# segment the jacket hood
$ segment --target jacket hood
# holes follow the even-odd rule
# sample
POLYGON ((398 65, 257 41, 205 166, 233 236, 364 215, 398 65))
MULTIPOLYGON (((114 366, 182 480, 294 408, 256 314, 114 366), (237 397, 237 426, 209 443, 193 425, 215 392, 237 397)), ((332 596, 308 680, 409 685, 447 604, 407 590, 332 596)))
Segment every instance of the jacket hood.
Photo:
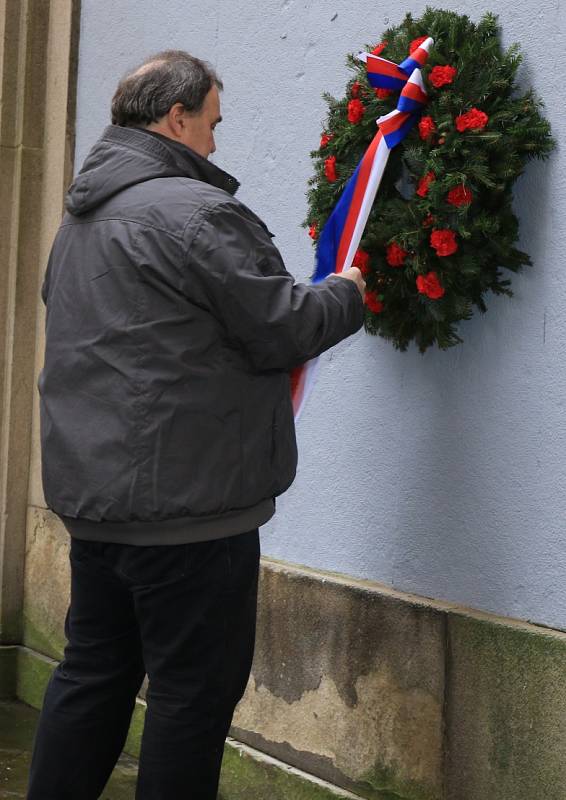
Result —
POLYGON ((138 128, 126 128, 110 124, 92 148, 75 180, 69 189, 65 202, 66 211, 76 216, 89 212, 119 192, 133 185, 157 178, 172 177, 187 177, 204 181, 235 195, 239 185, 237 180, 186 146, 159 134, 138 128))

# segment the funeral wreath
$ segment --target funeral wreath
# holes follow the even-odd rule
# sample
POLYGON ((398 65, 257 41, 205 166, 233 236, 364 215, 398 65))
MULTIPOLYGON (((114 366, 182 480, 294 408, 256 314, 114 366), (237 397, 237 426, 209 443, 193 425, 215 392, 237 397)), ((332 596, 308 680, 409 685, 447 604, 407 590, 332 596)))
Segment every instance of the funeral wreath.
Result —
MULTIPOLYGON (((413 340, 421 352, 435 345, 443 350, 462 341, 457 323, 470 319, 475 309, 485 313, 488 293, 512 295, 508 274, 531 264, 528 254, 516 248, 520 229, 512 207, 512 186, 531 158, 546 159, 554 146, 548 123, 541 114, 542 104, 532 90, 518 85, 517 72, 522 59, 517 45, 502 49, 496 16, 487 13, 478 24, 453 12, 428 8, 418 20, 408 14, 401 25, 386 30, 380 41, 366 46, 367 52, 399 65, 430 36, 434 41, 421 72, 428 101, 407 136, 393 148, 353 264, 363 272, 367 284, 365 331, 383 337, 404 351, 413 340)), ((396 109, 400 92, 369 85, 365 63, 352 53, 346 58, 353 75, 341 100, 325 94, 329 109, 319 148, 311 153, 315 172, 308 192, 309 210, 305 224, 315 245, 343 190, 376 133, 376 120, 396 109)))

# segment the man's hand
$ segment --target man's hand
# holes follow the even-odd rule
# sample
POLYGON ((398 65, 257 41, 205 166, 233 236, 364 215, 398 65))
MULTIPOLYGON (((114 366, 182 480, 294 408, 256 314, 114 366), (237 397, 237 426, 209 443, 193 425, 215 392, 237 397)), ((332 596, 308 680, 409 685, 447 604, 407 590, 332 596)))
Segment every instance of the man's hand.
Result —
POLYGON ((363 299, 365 292, 366 288, 366 284, 362 276, 360 269, 356 267, 352 267, 340 273, 335 273, 340 277, 351 280, 355 283, 359 290, 363 299))

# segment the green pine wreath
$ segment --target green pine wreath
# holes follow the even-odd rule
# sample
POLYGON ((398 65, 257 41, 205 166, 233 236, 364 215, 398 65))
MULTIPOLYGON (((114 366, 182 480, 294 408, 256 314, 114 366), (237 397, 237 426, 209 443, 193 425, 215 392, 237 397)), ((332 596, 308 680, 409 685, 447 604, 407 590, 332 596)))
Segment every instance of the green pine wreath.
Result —
MULTIPOLYGON (((521 91, 515 80, 521 57, 518 44, 504 51, 499 42, 497 17, 488 12, 477 25, 453 12, 428 8, 419 20, 408 14, 400 26, 388 29, 379 43, 364 48, 398 64, 427 36, 435 41, 422 75, 430 100, 418 123, 400 145, 393 149, 354 262, 363 271, 367 286, 365 328, 368 333, 382 336, 404 351, 413 339, 421 352, 435 344, 443 350, 462 341, 456 330, 459 322, 471 318, 475 307, 485 313, 487 292, 511 296, 510 282, 501 269, 516 272, 531 262, 528 255, 515 248, 519 225, 512 207, 512 187, 530 158, 547 158, 554 146, 548 122, 540 115, 541 102, 531 90, 521 91)), ((354 75, 342 100, 323 94, 330 108, 319 148, 311 153, 315 168, 308 193, 309 211, 304 224, 315 241, 376 131, 375 119, 396 109, 398 94, 372 88, 367 81, 365 65, 351 53, 346 60, 354 75)))

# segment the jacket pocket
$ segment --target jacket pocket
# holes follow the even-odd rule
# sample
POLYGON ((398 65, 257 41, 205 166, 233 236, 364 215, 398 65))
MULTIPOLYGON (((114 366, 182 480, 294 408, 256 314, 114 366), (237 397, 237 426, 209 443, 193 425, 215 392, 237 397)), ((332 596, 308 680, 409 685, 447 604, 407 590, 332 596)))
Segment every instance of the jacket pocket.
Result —
POLYGON ((241 421, 239 412, 235 409, 226 409, 222 415, 206 412, 200 409, 183 408, 181 404, 156 431, 158 438, 152 443, 153 461, 151 492, 156 512, 167 516, 182 515, 203 515, 224 513, 240 506, 242 487, 241 421))

